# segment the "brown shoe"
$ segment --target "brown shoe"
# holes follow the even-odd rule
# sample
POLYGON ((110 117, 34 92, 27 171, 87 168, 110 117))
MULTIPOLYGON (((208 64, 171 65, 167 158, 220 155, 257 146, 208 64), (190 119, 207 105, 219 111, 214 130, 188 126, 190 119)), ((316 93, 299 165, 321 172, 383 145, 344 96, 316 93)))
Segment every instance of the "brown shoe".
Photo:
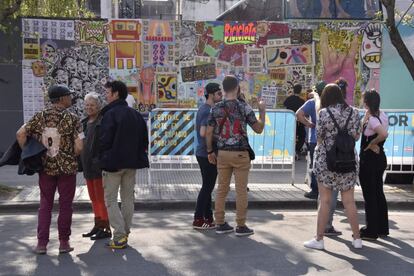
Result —
POLYGON ((43 255, 47 253, 47 246, 45 245, 41 245, 39 244, 35 247, 34 252, 34 253, 39 255, 43 255))
POLYGON ((60 254, 67 253, 68 253, 74 250, 74 248, 70 246, 69 241, 64 240, 60 240, 59 252, 60 254))

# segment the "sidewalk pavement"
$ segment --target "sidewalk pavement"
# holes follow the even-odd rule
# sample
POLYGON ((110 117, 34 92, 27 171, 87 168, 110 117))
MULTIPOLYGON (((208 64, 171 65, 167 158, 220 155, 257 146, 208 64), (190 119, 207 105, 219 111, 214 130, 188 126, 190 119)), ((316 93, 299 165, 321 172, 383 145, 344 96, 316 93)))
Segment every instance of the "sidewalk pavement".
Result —
MULTIPOLYGON (((58 234, 56 222, 57 214, 52 219, 50 237, 46 255, 34 255, 31 249, 37 244, 36 233, 37 215, 33 213, 0 214, 2 249, 0 256, 0 275, 67 276, 89 276, 140 275, 151 276, 176 275, 191 276, 234 275, 243 276, 258 275, 262 276, 283 275, 414 275, 414 239, 412 232, 414 212, 389 212, 390 236, 373 242, 363 241, 363 249, 354 249, 351 244, 352 238, 349 224, 343 212, 335 212, 334 221, 335 228, 344 233, 339 237, 325 237, 325 250, 311 250, 303 247, 303 242, 313 237, 317 220, 315 211, 269 210, 250 210, 248 214, 248 225, 256 231, 254 235, 247 237, 236 237, 234 233, 217 235, 214 230, 198 231, 192 229, 191 224, 193 217, 191 212, 182 210, 144 211, 136 211, 133 218, 131 233, 128 240, 128 248, 121 250, 111 250, 105 247, 106 240, 92 241, 80 235, 90 230, 93 224, 93 216, 91 212, 78 212, 73 215, 71 241, 74 251, 68 254, 58 254, 58 234)), ((226 212, 226 220, 234 226, 235 212, 226 212)), ((362 226, 365 216, 360 212, 359 220, 362 226)))
MULTIPOLYGON (((138 170, 137 175, 137 184, 135 188, 136 208, 160 210, 165 209, 193 209, 201 184, 200 171, 155 171, 151 172, 152 184, 148 184, 148 170, 138 170)), ((249 208, 299 209, 316 209, 316 200, 309 200, 302 195, 309 190, 309 186, 305 183, 306 163, 303 159, 296 163, 295 184, 291 185, 291 173, 252 171, 249 178, 249 208)), ((37 210, 39 202, 39 189, 37 185, 37 176, 16 176, 17 167, 12 166, 0 167, 0 184, 23 189, 18 195, 8 201, 0 201, 0 210, 37 210)), ((414 185, 384 185, 389 208, 398 210, 403 209, 409 209, 414 210, 414 185)), ((79 210, 90 209, 90 202, 85 182, 81 174, 77 176, 77 185, 74 202, 74 209, 79 210)), ((359 208, 363 208, 363 199, 360 187, 356 186, 355 198, 359 208)), ((235 208, 235 196, 234 183, 228 197, 228 207, 235 208)))

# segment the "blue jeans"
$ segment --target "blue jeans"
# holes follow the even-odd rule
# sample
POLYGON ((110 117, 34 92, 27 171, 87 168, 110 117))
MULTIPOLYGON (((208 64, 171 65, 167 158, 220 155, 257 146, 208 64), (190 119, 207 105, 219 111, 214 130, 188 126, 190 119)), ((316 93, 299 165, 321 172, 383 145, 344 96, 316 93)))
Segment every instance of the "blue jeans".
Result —
POLYGON ((309 143, 310 159, 311 159, 310 166, 311 170, 312 168, 311 177, 311 185, 310 185, 312 192, 318 194, 318 186, 315 174, 313 172, 313 168, 314 152, 316 145, 316 143, 309 143))
POLYGON ((328 229, 333 227, 333 216, 336 209, 337 203, 337 201, 339 190, 332 190, 331 204, 330 207, 328 222, 325 229, 328 229))

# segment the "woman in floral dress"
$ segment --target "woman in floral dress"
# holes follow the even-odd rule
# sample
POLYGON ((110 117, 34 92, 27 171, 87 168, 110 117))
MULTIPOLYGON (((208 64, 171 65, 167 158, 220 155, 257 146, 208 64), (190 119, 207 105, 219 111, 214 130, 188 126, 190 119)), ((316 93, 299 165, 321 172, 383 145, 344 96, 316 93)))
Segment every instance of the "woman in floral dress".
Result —
POLYGON ((354 171, 346 173, 339 173, 328 170, 327 161, 327 152, 331 149, 334 144, 338 131, 328 111, 328 107, 335 120, 342 129, 345 125, 349 116, 349 122, 347 125, 347 132, 357 141, 360 136, 360 128, 359 115, 357 110, 347 105, 338 85, 334 84, 328 84, 323 90, 321 98, 321 108, 316 128, 317 136, 317 145, 315 149, 315 153, 314 172, 317 179, 320 197, 320 202, 317 221, 317 232, 315 238, 304 243, 305 247, 316 249, 324 249, 324 243, 323 239, 325 227, 328 221, 330 207, 333 189, 341 191, 342 202, 345 208, 347 217, 352 229, 354 239, 351 244, 356 248, 362 248, 362 242, 360 238, 357 211, 354 199, 354 187, 358 180, 358 173, 359 169, 356 151, 355 153, 356 167, 354 171))

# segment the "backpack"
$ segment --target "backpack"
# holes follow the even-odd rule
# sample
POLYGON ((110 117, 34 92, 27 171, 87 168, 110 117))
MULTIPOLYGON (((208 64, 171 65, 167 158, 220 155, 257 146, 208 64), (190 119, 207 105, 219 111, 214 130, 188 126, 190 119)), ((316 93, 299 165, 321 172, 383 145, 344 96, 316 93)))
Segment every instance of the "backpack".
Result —
POLYGON ((347 120, 345 126, 341 129, 335 119, 331 111, 327 107, 327 110, 334 123, 336 128, 338 129, 338 133, 335 138, 334 143, 331 149, 327 151, 327 166, 329 171, 340 173, 347 173, 356 171, 355 150, 354 152, 355 144, 355 140, 348 132, 347 127, 353 112, 352 108, 347 120))

